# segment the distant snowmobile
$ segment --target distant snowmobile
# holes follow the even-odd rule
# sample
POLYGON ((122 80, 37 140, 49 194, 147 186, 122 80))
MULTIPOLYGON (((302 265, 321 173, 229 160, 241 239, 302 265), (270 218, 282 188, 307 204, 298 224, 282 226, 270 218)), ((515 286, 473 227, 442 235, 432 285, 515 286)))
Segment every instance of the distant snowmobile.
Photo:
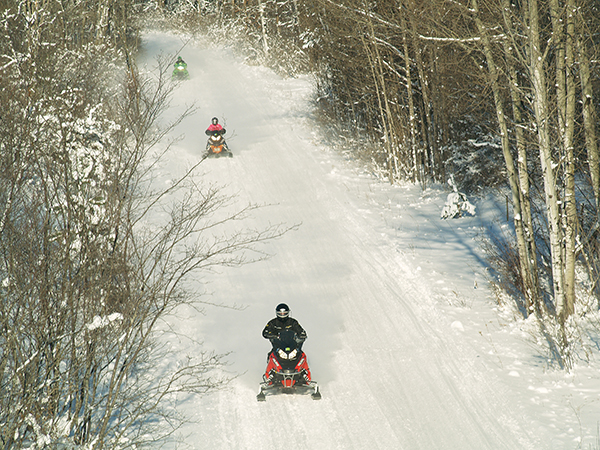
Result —
POLYGON ((210 133, 206 148, 207 156, 210 157, 219 157, 224 156, 233 157, 232 153, 229 149, 223 137, 223 132, 216 130, 210 133))
POLYGON ((175 80, 185 80, 189 79, 189 73, 187 69, 187 63, 185 63, 181 57, 178 57, 178 58, 174 65, 174 69, 172 75, 172 79, 175 80))
POLYGON ((281 332, 277 338, 272 340, 273 346, 273 351, 269 354, 267 367, 263 377, 263 381, 259 386, 259 392, 257 396, 257 401, 265 401, 267 395, 278 394, 300 394, 311 393, 311 397, 315 400, 321 399, 318 384, 311 379, 311 373, 307 361, 306 354, 301 350, 302 342, 297 336, 295 332, 290 330, 286 330, 281 332))

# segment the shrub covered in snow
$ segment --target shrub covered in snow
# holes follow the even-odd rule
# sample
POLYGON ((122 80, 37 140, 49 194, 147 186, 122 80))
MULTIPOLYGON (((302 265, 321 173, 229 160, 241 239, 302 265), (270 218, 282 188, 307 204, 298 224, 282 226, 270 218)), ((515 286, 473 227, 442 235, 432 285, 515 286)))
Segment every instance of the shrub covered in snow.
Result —
POLYGON ((454 218, 459 218, 465 215, 475 215, 476 207, 471 203, 469 201, 464 193, 459 192, 452 175, 448 181, 453 189, 452 193, 448 194, 447 200, 441 213, 441 219, 454 218))

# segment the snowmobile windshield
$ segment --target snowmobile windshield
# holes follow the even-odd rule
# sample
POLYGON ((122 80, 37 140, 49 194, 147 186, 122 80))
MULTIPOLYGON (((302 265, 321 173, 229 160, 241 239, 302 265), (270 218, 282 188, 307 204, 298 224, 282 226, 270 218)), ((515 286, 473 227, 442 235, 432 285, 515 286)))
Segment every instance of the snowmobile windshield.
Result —
POLYGON ((278 339, 274 339, 274 347, 276 348, 283 349, 287 351, 290 351, 299 347, 298 343, 296 339, 298 335, 294 331, 288 330, 283 330, 279 335, 278 339))

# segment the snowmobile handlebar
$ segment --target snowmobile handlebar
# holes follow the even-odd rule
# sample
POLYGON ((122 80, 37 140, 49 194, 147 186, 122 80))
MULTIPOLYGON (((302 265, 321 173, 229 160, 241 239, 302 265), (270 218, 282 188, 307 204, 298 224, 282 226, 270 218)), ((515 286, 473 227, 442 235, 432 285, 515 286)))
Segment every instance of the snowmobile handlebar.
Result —
MULTIPOLYGON (((277 333, 279 334, 270 334, 265 337, 272 343, 275 344, 275 342, 273 341, 281 340, 281 333, 277 333)), ((306 340, 307 336, 299 336, 298 334, 294 333, 294 339, 297 344, 301 344, 306 340)))
POLYGON ((205 133, 208 136, 215 136, 224 135, 226 132, 225 128, 220 130, 206 130, 205 133))

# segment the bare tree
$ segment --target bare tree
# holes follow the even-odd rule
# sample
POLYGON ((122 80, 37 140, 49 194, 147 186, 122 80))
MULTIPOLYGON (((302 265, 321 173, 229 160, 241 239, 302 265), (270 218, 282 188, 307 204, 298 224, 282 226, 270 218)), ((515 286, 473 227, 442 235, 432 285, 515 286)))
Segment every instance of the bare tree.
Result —
POLYGON ((177 391, 202 394, 220 387, 229 379, 221 373, 222 356, 199 348, 195 356, 178 358, 177 365, 164 367, 161 343, 156 334, 162 321, 180 305, 200 301, 185 285, 191 275, 218 265, 235 266, 266 257, 258 247, 261 242, 281 236, 289 228, 278 225, 256 231, 243 226, 243 219, 257 207, 233 209, 232 199, 213 187, 199 185, 192 169, 165 191, 155 191, 152 182, 153 152, 182 117, 160 127, 160 118, 170 99, 169 67, 166 62, 159 63, 155 79, 140 76, 131 61, 125 66, 120 53, 107 46, 86 46, 50 39, 62 32, 56 20, 40 21, 36 30, 50 45, 22 41, 22 33, 33 33, 27 27, 27 17, 16 13, 2 17, 4 29, 12 31, 0 37, 0 77, 5 88, 0 95, 0 221, 0 443, 6 449, 36 446, 84 446, 95 449, 136 446, 169 435, 179 422, 165 408, 164 400, 177 391), (156 212, 168 210, 168 221, 157 223, 156 212), (228 222, 234 231, 226 235, 217 231, 228 222), (29 52, 20 51, 27 44, 29 52))
MULTIPOLYGON (((504 109, 504 101, 501 91, 499 71, 489 34, 480 16, 478 0, 471 0, 471 6, 475 22, 481 38, 481 46, 486 59, 486 65, 493 94, 502 145, 502 149, 507 170, 507 175, 511 192, 514 211, 514 222, 517 241, 517 246, 519 257, 521 276, 525 283, 525 293, 527 314, 540 308, 539 297, 537 290, 537 273, 534 273, 531 261, 535 259, 536 255, 530 253, 530 248, 527 242, 527 231, 526 225, 523 221, 523 217, 530 217, 530 211, 523 210, 529 206, 523 203, 523 195, 521 189, 528 190, 528 183, 521 178, 522 183, 519 183, 519 179, 511 151, 511 146, 509 140, 509 130, 508 123, 504 109)), ((520 155, 526 159, 526 155, 520 155)))
POLYGON ((578 9, 576 18, 577 28, 576 35, 581 77, 581 91, 583 110, 583 116, 585 131, 585 136, 592 189, 596 204, 597 211, 600 211, 600 158, 598 152, 597 134, 596 130, 597 118, 596 104, 597 96, 594 92, 591 75, 590 65, 591 64, 588 47, 590 44, 590 33, 583 17, 583 9, 578 9))

